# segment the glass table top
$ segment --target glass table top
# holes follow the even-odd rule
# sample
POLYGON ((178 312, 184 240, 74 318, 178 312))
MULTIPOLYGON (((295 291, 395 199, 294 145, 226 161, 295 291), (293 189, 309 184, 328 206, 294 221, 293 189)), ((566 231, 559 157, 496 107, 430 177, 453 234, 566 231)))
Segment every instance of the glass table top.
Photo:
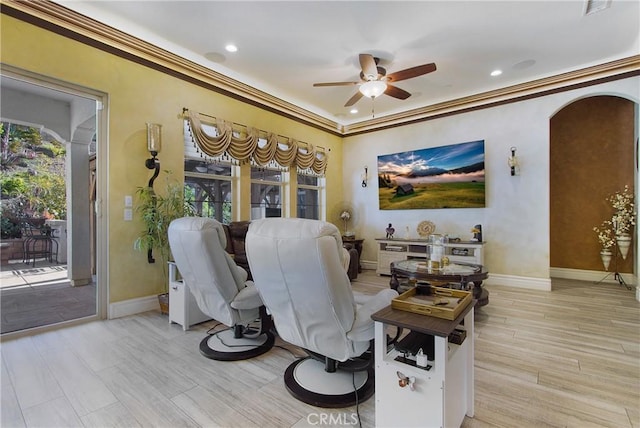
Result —
POLYGON ((483 272, 484 271, 483 266, 479 265, 452 263, 437 269, 432 269, 428 267, 428 261, 419 259, 411 259, 407 260, 397 261, 393 263, 393 268, 410 273, 426 274, 431 273, 441 275, 470 275, 483 272))

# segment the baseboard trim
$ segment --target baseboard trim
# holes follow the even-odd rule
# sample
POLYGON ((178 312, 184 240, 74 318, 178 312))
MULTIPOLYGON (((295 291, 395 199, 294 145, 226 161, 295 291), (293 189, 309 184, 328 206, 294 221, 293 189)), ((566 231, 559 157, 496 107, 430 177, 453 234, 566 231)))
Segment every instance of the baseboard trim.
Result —
POLYGON ((496 285, 509 287, 529 289, 545 291, 551 291, 551 281, 549 278, 545 278, 523 277, 519 276, 489 273, 489 277, 484 283, 488 285, 496 285))
POLYGON ((376 270, 377 268, 377 262, 373 261, 360 260, 360 264, 363 270, 376 270))
MULTIPOLYGON (((597 271, 591 270, 583 270, 564 268, 552 268, 550 270, 550 275, 552 278, 571 279, 586 281, 599 282, 615 283, 619 282, 614 278, 614 273, 612 272, 597 271)), ((620 274, 626 283, 627 284, 636 284, 636 277, 630 273, 624 273, 620 274)))
MULTIPOLYGON (((489 273, 489 278, 484 282, 488 285, 496 285, 547 291, 551 291, 551 278, 568 279, 580 280, 584 281, 616 283, 613 273, 600 271, 583 270, 563 268, 550 268, 550 279, 541 278, 525 277, 511 275, 495 274, 489 273)), ((638 284, 638 279, 635 275, 628 273, 621 274, 626 284, 638 284)), ((377 263, 374 261, 361 261, 362 269, 377 270, 377 263)), ((640 285, 637 288, 637 300, 640 301, 640 285)))
POLYGON ((110 319, 119 318, 153 310, 160 310, 157 294, 152 296, 149 296, 122 301, 109 304, 108 317, 110 319))

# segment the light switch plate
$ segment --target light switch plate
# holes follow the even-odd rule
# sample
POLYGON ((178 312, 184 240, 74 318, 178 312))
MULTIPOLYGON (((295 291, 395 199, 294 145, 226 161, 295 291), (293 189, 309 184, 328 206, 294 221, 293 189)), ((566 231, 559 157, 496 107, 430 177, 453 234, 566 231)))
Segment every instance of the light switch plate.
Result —
POLYGON ((132 207, 132 196, 130 195, 125 195, 124 199, 124 203, 125 207, 132 207))
POLYGON ((124 220, 127 221, 132 221, 133 214, 133 210, 129 208, 125 208, 124 211, 124 220))

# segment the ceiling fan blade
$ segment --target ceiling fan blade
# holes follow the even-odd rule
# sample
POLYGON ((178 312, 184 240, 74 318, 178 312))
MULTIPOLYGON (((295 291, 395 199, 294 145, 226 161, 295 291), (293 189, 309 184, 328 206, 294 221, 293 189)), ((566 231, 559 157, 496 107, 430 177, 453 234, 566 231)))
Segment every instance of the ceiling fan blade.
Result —
POLYGON ((363 94, 358 90, 345 104, 345 105, 343 106, 348 107, 352 106, 363 97, 363 94))
POLYGON ((387 82, 395 82, 408 79, 422 75, 430 73, 436 70, 436 66, 435 63, 430 63, 398 71, 387 75, 387 82))
POLYGON ((325 83, 314 83, 313 86, 316 87, 335 86, 350 86, 358 84, 362 82, 329 82, 325 83))
POLYGON ((387 88, 384 93, 385 94, 395 98, 403 100, 406 99, 412 95, 408 92, 404 90, 397 87, 391 85, 387 85, 387 88))
POLYGON ((375 80, 378 76, 378 72, 377 65, 375 61, 373 56, 369 54, 359 54, 359 60, 364 77, 365 75, 365 80, 375 80))

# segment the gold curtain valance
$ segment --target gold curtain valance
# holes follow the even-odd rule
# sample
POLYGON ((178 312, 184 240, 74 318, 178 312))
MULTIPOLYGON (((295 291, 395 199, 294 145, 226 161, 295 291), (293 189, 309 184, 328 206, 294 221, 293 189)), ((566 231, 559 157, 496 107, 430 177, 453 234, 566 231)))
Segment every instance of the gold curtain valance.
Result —
POLYGON ((317 150, 311 145, 307 143, 302 143, 290 138, 279 136, 273 133, 259 130, 253 127, 243 126, 246 130, 240 135, 234 134, 233 123, 214 117, 211 123, 217 130, 218 135, 212 136, 204 132, 199 113, 189 112, 186 116, 194 139, 199 149, 208 156, 216 157, 226 153, 234 159, 241 162, 253 160, 257 165, 264 166, 273 161, 285 168, 296 167, 302 170, 308 169, 319 175, 325 175, 328 154, 323 150, 317 150), (263 146, 259 144, 262 134, 266 142, 263 146))

